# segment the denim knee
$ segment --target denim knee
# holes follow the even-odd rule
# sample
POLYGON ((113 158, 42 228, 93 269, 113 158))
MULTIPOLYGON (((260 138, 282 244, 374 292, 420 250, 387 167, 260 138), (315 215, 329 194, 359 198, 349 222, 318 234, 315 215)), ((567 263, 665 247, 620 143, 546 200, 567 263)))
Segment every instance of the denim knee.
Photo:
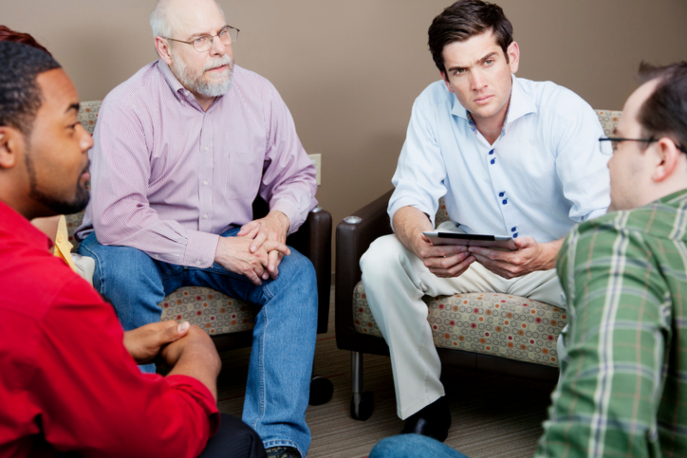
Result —
POLYGON ((467 458, 466 456, 444 444, 434 439, 428 437, 415 434, 404 434, 386 438, 379 442, 370 453, 369 458, 467 458))

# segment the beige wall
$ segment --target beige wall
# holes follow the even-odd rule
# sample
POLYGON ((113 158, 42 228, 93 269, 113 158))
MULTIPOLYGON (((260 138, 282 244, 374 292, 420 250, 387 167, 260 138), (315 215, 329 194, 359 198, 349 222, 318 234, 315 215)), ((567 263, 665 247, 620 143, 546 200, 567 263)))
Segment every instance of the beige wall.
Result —
MULTIPOLYGON (((243 30, 234 52, 238 64, 262 74, 275 84, 292 111, 301 140, 309 153, 322 153, 322 184, 317 195, 322 205, 332 213, 335 225, 343 218, 388 189, 403 140, 413 100, 426 85, 439 78, 426 46, 426 30, 433 19, 451 0, 361 0, 341 1, 317 0, 220 0, 229 22, 243 30)), ((635 85, 633 76, 641 59, 660 64, 687 59, 687 2, 678 0, 498 0, 513 25, 522 52, 519 76, 540 80, 552 80, 577 92, 595 108, 619 109, 635 85)), ((31 34, 52 51, 76 83, 82 100, 99 99, 145 64, 156 58, 147 19, 155 0, 0 0, 0 23, 31 34)))

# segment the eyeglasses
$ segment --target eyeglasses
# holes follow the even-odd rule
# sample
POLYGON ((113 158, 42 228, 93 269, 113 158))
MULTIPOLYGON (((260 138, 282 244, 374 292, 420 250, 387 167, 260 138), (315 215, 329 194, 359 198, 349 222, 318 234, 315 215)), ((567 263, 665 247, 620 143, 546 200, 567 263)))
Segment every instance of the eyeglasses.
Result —
POLYGON ((218 37, 222 43, 227 46, 237 41, 238 37, 239 29, 228 25, 223 28, 215 35, 203 35, 199 36, 192 41, 185 41, 166 37, 162 37, 169 40, 192 45, 197 52, 204 52, 212 48, 213 44, 214 38, 218 37))
MULTIPOLYGON (((610 141, 614 153, 617 149, 619 143, 625 141, 631 141, 649 143, 658 142, 659 140, 654 138, 646 139, 631 139, 627 138, 606 137, 599 138, 599 142, 610 141)), ((687 153, 687 150, 683 147, 677 144, 674 145, 683 152, 687 153)))

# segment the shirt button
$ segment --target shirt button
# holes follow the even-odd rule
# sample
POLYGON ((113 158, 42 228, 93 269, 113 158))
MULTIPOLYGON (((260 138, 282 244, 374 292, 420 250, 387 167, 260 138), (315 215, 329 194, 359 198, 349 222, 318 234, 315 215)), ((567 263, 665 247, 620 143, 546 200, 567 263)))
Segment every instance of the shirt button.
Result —
POLYGON ((511 230, 511 232, 515 232, 516 231, 516 227, 512 227, 511 230))
POLYGON ((500 192, 499 195, 499 197, 503 197, 505 194, 505 192, 500 192))
POLYGON ((490 163, 493 165, 494 163, 495 165, 495 159, 491 159, 490 163))
POLYGON ((203 217, 204 219, 208 219, 208 215, 206 214, 204 214, 203 217))
POLYGON ((492 149, 493 150, 489 151, 489 153, 487 154, 492 155, 494 154, 494 150, 492 149))
POLYGON ((209 147, 206 146, 204 149, 205 151, 209 151, 209 147))
POLYGON ((204 180, 203 183, 204 186, 207 186, 208 185, 208 181, 206 180, 204 180))
POLYGON ((507 203, 507 199, 504 199, 502 202, 503 205, 506 205, 507 203))
POLYGON ((513 236, 513 238, 517 238, 518 237, 518 233, 514 233, 513 236))
POLYGON ((198 266, 200 266, 201 262, 200 260, 197 260, 195 264, 198 266))
POLYGON ((58 243, 62 243, 63 241, 63 237, 60 235, 59 234, 56 238, 56 242, 58 243))

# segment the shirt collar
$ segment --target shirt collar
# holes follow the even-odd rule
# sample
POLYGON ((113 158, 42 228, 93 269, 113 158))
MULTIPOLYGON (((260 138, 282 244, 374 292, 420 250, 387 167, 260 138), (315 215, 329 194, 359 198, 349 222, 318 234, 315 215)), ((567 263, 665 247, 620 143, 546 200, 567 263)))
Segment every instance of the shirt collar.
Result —
POLYGON ((683 189, 676 192, 670 194, 659 199, 658 198, 658 202, 669 205, 674 205, 687 200, 687 189, 683 189))
POLYGON ((535 101, 530 95, 525 92, 518 78, 513 74, 512 76, 513 82, 511 94, 511 98, 509 108, 504 126, 528 114, 537 112, 537 109, 535 101))
POLYGON ((187 90, 183 86, 178 80, 173 73, 169 67, 162 59, 158 59, 157 65, 165 80, 174 93, 177 95, 187 90))
POLYGON ((2 201, 0 201, 0 232, 5 232, 15 238, 35 247, 48 250, 52 248, 52 242, 46 235, 31 224, 28 220, 2 201))
MULTIPOLYGON (((527 114, 537 112, 536 104, 532 97, 525 92, 516 76, 512 73, 512 83, 511 96, 504 126, 504 130, 507 124, 527 114)), ((467 111, 460 103, 455 95, 452 99, 453 105, 451 111, 452 115, 460 117, 469 122, 470 118, 467 111)))

